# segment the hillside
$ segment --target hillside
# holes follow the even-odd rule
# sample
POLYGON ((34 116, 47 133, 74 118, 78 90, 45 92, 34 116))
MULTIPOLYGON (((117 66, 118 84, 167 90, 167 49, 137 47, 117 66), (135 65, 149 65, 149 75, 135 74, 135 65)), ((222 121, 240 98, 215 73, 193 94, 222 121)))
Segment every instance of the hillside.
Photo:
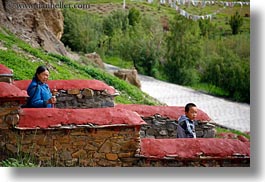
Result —
MULTIPOLYGON (((160 19, 160 23, 164 26, 170 18, 174 18, 175 14, 181 14, 187 18, 187 16, 201 16, 202 19, 211 18, 212 23, 217 23, 219 28, 224 29, 224 31, 228 31, 230 28, 228 22, 231 15, 238 11, 241 16, 244 17, 244 24, 242 30, 243 31, 249 32, 250 26, 250 1, 234 1, 230 0, 224 1, 217 0, 213 1, 188 1, 188 3, 184 3, 184 1, 166 1, 153 0, 148 3, 149 1, 138 0, 130 1, 126 0, 125 3, 125 12, 133 8, 134 8, 140 11, 142 16, 149 15, 158 19, 160 19), (180 13, 184 10, 184 14, 180 13), (207 2, 204 5, 203 2, 207 2), (231 3, 234 2, 234 4, 231 3)), ((122 1, 112 0, 83 0, 79 1, 71 0, 67 0, 66 3, 79 5, 83 5, 82 8, 75 9, 75 13, 76 12, 84 11, 102 18, 107 16, 113 12, 113 11, 124 10, 124 5, 122 1)))
POLYGON ((31 79, 35 72, 36 67, 43 64, 48 66, 49 70, 50 68, 51 75, 50 79, 54 80, 59 79, 97 79, 103 81, 109 85, 112 86, 120 92, 120 96, 115 97, 115 101, 118 103, 135 103, 153 105, 159 105, 160 103, 136 87, 131 85, 124 81, 117 78, 101 69, 92 66, 91 61, 84 56, 80 56, 80 60, 73 60, 65 56, 53 53, 48 53, 41 49, 33 48, 32 46, 21 40, 14 35, 3 27, 0 27, 0 63, 10 68, 14 71, 14 79, 19 80, 31 79))
MULTIPOLYGON (((39 8, 34 5, 39 1, 31 0, 0 0, 0 25, 5 27, 14 34, 21 39, 25 41, 35 48, 42 48, 47 51, 64 55, 68 54, 63 44, 60 40, 62 36, 63 32, 63 16, 61 10, 56 8, 52 9, 39 8)), ((50 0, 44 0, 40 3, 50 3, 50 0)))
POLYGON ((125 4, 119 1, 112 1, 102 0, 98 1, 88 0, 76 1, 68 0, 67 3, 81 7, 77 8, 67 8, 63 10, 64 20, 64 33, 61 40, 67 47, 76 52, 81 52, 85 53, 96 52, 101 55, 104 62, 120 67, 129 68, 134 67, 141 74, 149 76, 172 83, 190 87, 203 92, 235 101, 249 103, 250 99, 250 5, 249 1, 168 1, 123 1, 125 4))
MULTIPOLYGON (((93 68, 91 61, 81 55, 93 52, 97 52, 105 62, 121 67, 131 68, 135 67, 139 73, 170 82, 195 88, 204 92, 242 102, 249 102, 249 95, 250 39, 250 4, 235 4, 230 6, 231 1, 227 1, 228 5, 220 3, 224 1, 214 1, 214 4, 179 4, 173 6, 166 1, 148 3, 147 1, 126 1, 126 5, 119 1, 95 0, 85 0, 77 1, 71 0, 63 1, 68 8, 53 8, 48 10, 44 8, 33 8, 29 5, 34 5, 35 1, 12 0, 0 1, 0 24, 4 27, 1 31, 1 59, 16 71, 16 79, 28 79, 37 65, 41 63, 48 64, 52 72, 52 79, 93 78, 103 80, 123 91, 124 87, 113 83, 114 78, 109 79, 109 74, 99 69, 93 68), (243 24, 238 35, 232 35, 229 23, 231 17, 238 11, 243 20, 243 24), (210 22, 205 21, 199 22, 188 20, 200 17, 212 17, 210 22), (13 64, 13 60, 20 60, 20 65, 13 64), (67 5, 76 6, 74 9, 67 5)), ((116 98, 120 102, 146 102, 136 94, 133 98, 126 90, 127 99, 116 98), (131 97, 133 101, 127 100, 131 97)), ((43 4, 51 1, 43 0, 43 4)))

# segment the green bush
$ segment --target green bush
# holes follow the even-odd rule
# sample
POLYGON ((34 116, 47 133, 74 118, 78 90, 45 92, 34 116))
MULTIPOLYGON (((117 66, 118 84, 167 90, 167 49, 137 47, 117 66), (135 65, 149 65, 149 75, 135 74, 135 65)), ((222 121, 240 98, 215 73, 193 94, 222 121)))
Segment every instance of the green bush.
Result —
POLYGON ((243 25, 243 16, 242 18, 238 12, 237 10, 236 13, 232 16, 231 17, 229 23, 230 26, 232 31, 232 35, 233 33, 234 35, 239 33, 240 31, 240 29, 243 25))
POLYGON ((140 15, 140 11, 137 9, 133 7, 133 9, 132 7, 129 11, 128 17, 129 23, 129 25, 134 26, 138 23, 140 22, 140 17, 141 19, 140 15))
POLYGON ((219 50, 221 54, 217 54, 214 56, 208 56, 207 61, 208 63, 205 68, 203 75, 203 81, 210 83, 219 87, 223 89, 229 93, 229 97, 237 101, 245 102, 249 102, 250 96, 250 66, 248 60, 241 59, 229 49, 222 46, 219 50))
POLYGON ((96 16, 92 14, 84 13, 81 11, 70 9, 65 10, 63 11, 64 19, 64 33, 62 37, 62 42, 69 47, 74 51, 88 53, 93 52, 97 49, 101 42, 103 34, 101 19, 100 19, 96 16))
POLYGON ((167 37, 167 61, 165 64, 165 73, 168 77, 169 81, 180 84, 190 85, 196 83, 194 82, 200 81, 196 70, 199 65, 201 57, 201 47, 199 35, 200 31, 198 24, 192 20, 188 20, 179 15, 170 22, 170 31, 167 37))
POLYGON ((199 21, 198 21, 201 33, 202 36, 208 38, 208 37, 210 38, 214 38, 216 35, 216 29, 217 31, 216 25, 213 24, 210 19, 199 19, 199 21))

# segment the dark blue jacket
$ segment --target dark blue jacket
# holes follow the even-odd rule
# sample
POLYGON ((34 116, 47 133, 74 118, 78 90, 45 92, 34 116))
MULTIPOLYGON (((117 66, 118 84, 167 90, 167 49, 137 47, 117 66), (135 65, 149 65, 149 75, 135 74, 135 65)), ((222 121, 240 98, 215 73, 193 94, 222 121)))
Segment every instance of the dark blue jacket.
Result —
POLYGON ((52 96, 51 92, 47 84, 39 81, 34 77, 31 82, 27 89, 27 92, 29 96, 28 102, 28 106, 34 108, 51 108, 52 106, 52 104, 47 104, 47 102, 52 96))
POLYGON ((182 115, 178 120, 177 137, 180 138, 196 138, 195 128, 195 124, 198 124, 194 121, 191 121, 186 115, 182 115))

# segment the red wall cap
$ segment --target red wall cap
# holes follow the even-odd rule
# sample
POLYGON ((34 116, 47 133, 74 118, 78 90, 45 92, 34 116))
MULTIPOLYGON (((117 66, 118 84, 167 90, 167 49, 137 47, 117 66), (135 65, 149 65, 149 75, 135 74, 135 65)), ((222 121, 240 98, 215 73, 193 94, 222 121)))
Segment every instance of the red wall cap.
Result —
MULTIPOLYGON (((97 80, 50 80, 46 83, 48 84, 50 89, 55 89, 59 90, 61 89, 65 90, 74 89, 80 89, 89 88, 93 90, 104 91, 102 90, 107 90, 108 93, 111 94, 111 95, 116 93, 115 89, 109 86, 105 83, 101 81, 97 80)), ((18 87, 23 90, 26 90, 31 81, 32 80, 22 80, 18 81, 14 81, 14 84, 18 87)))
POLYGON ((5 65, 1 64, 0 65, 0 75, 3 74, 13 74, 11 69, 7 68, 5 65))
POLYGON ((25 93, 27 92, 19 89, 19 88, 12 84, 4 82, 0 82, 0 98, 6 98, 23 97, 28 97, 27 93, 25 93))
POLYGON ((47 108, 25 108, 21 109, 19 122, 18 125, 19 128, 34 128, 38 127, 43 128, 48 128, 52 126, 60 125, 68 125, 72 124, 77 125, 84 125, 90 123, 96 125, 102 126, 107 125, 118 125, 123 124, 131 126, 146 124, 138 114, 134 112, 126 110, 114 108, 102 108, 80 109, 69 109, 47 108))
MULTIPOLYGON (((119 108, 130 110, 137 112, 140 116, 145 117, 154 116, 152 115, 158 114, 162 116, 169 117, 169 118, 177 120, 181 115, 185 114, 184 107, 185 106, 151 106, 147 105, 131 104, 119 104, 114 107, 119 108)), ((206 121, 210 121, 211 119, 206 113, 199 109, 198 110, 197 120, 206 121)))
POLYGON ((250 156, 250 147, 247 142, 243 142, 239 140, 231 139, 207 138, 198 138, 196 139, 192 138, 188 138, 182 139, 184 138, 174 139, 155 139, 145 138, 141 140, 141 151, 140 155, 147 157, 156 158, 160 159, 166 157, 174 156, 177 158, 187 159, 190 158, 199 158, 199 156, 221 157, 222 158, 240 154, 243 155, 250 156))

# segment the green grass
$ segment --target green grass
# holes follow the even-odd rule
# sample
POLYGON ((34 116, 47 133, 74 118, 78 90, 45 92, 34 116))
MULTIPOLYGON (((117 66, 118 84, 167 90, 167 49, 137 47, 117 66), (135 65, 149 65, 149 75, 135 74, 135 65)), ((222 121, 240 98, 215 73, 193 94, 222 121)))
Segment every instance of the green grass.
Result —
POLYGON ((105 63, 106 63, 116 66, 120 68, 124 68, 131 69, 134 67, 133 64, 132 60, 130 63, 130 61, 126 61, 118 57, 106 57, 104 58, 103 58, 105 63))
POLYGON ((12 158, 8 158, 2 161, 0 161, 0 166, 3 167, 37 167, 37 164, 36 164, 29 159, 22 159, 12 158))
POLYGON ((216 127, 215 130, 216 128, 216 133, 217 135, 221 133, 231 133, 235 134, 239 136, 240 135, 242 135, 249 139, 250 139, 250 135, 246 133, 236 130, 231 129, 227 129, 220 127, 216 127))
POLYGON ((32 79, 32 78, 38 65, 47 65, 51 73, 51 79, 56 80, 65 79, 69 80, 74 79, 97 79, 102 81, 118 90, 121 94, 115 98, 115 102, 120 103, 125 103, 155 105, 162 105, 158 101, 140 90, 140 89, 102 70, 103 69, 96 68, 91 65, 87 65, 85 66, 78 61, 71 60, 70 58, 56 54, 47 53, 41 49, 37 49, 32 47, 7 31, 0 28, 0 44, 3 48, 7 48, 7 50, 3 49, 0 49, 0 63, 8 67, 14 71, 14 76, 15 80, 19 80, 32 79))
MULTIPOLYGON (((37 167, 39 166, 35 156, 32 155, 32 153, 21 153, 18 148, 18 152, 16 154, 12 154, 6 151, 2 148, 0 148, 0 167, 37 167)), ((18 147, 19 149, 19 146, 18 147)))
MULTIPOLYGON (((225 7, 219 4, 214 5, 207 5, 204 7, 198 6, 194 7, 193 5, 187 6, 189 5, 178 5, 180 8, 193 15, 206 15, 216 13, 212 20, 212 23, 217 25, 217 27, 227 33, 231 32, 230 26, 228 22, 231 16, 235 14, 237 10, 244 19, 244 23, 241 29, 244 32, 250 32, 250 17, 246 17, 246 15, 250 15, 250 6, 243 5, 242 9, 240 5, 235 5, 233 8, 229 7, 223 8, 225 7)), ((135 7, 135 8, 140 10, 142 14, 148 14, 157 18, 162 17, 166 17, 173 18, 176 13, 176 10, 168 5, 164 5, 159 3, 159 1, 155 1, 152 3, 148 3, 144 1, 143 2, 139 1, 140 2, 134 1, 126 1, 126 6, 129 8, 135 7)), ((96 6, 92 8, 85 11, 95 14, 93 15, 106 16, 112 11, 118 8, 122 8, 123 1, 101 0, 98 1, 94 0, 82 0, 77 2, 72 0, 68 0, 67 2, 80 4, 84 3, 88 3, 96 6), (105 6, 105 8, 101 7, 105 6)), ((76 12, 84 10, 77 9, 76 12)))
POLYGON ((191 86, 192 89, 202 92, 212 95, 220 97, 224 97, 224 98, 228 97, 229 93, 223 90, 223 89, 216 86, 205 83, 201 83, 191 86))

